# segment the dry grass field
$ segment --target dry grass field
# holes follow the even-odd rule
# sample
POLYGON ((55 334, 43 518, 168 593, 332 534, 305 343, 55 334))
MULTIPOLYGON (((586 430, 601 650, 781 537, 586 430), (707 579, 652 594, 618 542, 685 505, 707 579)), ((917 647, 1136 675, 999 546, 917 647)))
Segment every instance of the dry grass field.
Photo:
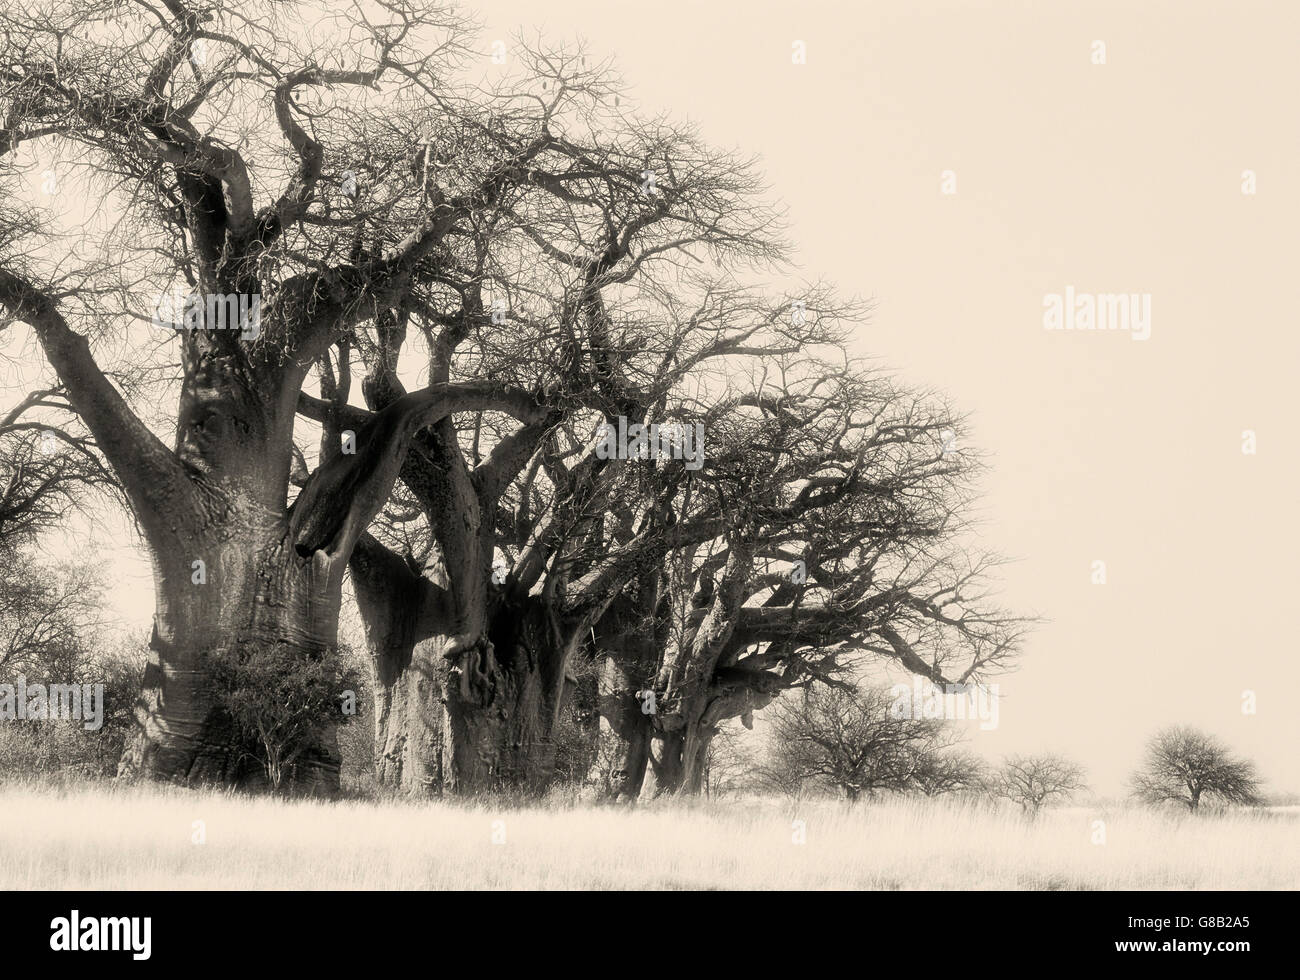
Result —
POLYGON ((1300 886, 1300 808, 1194 816, 1112 807, 1047 810, 1035 821, 980 805, 903 799, 856 805, 741 799, 693 804, 655 803, 631 809, 567 805, 509 808, 442 804, 285 801, 158 788, 95 786, 60 789, 27 784, 0 785, 0 889, 830 889, 1280 889, 1300 886), (1099 840, 1098 820, 1104 821, 1105 843, 1099 840))

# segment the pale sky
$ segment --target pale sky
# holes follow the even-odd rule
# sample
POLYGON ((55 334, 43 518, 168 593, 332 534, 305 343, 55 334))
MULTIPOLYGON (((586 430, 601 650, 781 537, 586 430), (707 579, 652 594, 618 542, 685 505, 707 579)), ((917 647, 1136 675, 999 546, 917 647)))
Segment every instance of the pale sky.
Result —
MULTIPOLYGON (((1292 289, 1299 259, 1300 71, 1294 56, 1300 9, 1294 2, 1214 4, 1181 0, 1085 4, 917 2, 611 2, 604 0, 509 1, 480 5, 484 50, 517 27, 542 27, 551 40, 583 35, 595 56, 612 55, 641 107, 694 120, 711 143, 758 154, 774 196, 788 207, 800 278, 828 280, 877 304, 856 345, 915 386, 938 388, 972 416, 973 444, 991 455, 980 508, 983 546, 1018 560, 1002 571, 1002 603, 1047 619, 1029 638, 1019 671, 1001 678, 1000 726, 972 741, 983 754, 1055 749, 1087 765, 1094 790, 1117 795, 1152 730, 1175 721, 1204 727, 1259 763, 1272 791, 1300 792, 1300 714, 1287 699, 1300 692, 1300 666, 1285 615, 1296 592, 1300 534, 1291 513, 1300 468, 1292 397, 1300 347, 1292 289), (1043 329, 1044 295, 1075 291, 1151 295, 1151 337, 1137 342, 1126 332, 1056 332, 1043 329), (806 43, 807 64, 791 63, 795 40, 806 43), (1243 454, 1243 431, 1255 432, 1257 453, 1243 454), (943 172, 952 170, 957 193, 942 194, 943 172), (1257 714, 1241 710, 1245 691, 1255 692, 1257 714), (1097 560, 1105 562, 1106 584, 1091 582, 1097 560), (1242 193, 1246 170, 1253 171, 1257 193, 1242 193), (1105 64, 1094 64, 1096 40, 1105 44, 1105 64)), ((147 562, 139 557, 118 562, 123 615, 146 623, 153 607, 147 562)))

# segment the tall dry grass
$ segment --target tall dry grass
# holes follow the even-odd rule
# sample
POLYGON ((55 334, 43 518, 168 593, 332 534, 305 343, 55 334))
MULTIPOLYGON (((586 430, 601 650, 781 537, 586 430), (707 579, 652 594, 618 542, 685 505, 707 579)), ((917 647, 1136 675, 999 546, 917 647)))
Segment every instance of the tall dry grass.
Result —
POLYGON ((512 809, 439 803, 286 801, 155 787, 0 785, 0 889, 508 889, 1103 889, 1294 888, 1300 885, 1300 807, 1194 816, 1111 806, 1046 811, 1032 822, 1013 811, 951 801, 896 800, 853 807, 828 801, 798 804, 755 798, 696 804, 655 803, 630 810, 560 804, 512 809), (1104 821, 1105 843, 1099 840, 1096 821, 1104 821), (201 826, 206 842, 194 843, 201 826))

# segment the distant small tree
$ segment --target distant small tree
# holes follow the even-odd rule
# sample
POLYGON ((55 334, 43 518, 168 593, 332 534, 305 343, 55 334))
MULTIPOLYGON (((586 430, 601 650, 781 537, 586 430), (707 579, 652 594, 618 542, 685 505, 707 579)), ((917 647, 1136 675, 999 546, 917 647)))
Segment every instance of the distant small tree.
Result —
POLYGON ((801 767, 793 767, 789 765, 789 759, 775 752, 772 757, 756 766, 754 772, 755 784, 761 788, 775 792, 793 802, 802 800, 813 778, 801 767))
POLYGON ((803 697, 780 699, 773 708, 771 754, 761 773, 764 781, 789 795, 797 795, 806 785, 828 784, 842 790, 850 802, 882 790, 905 791, 914 787, 913 774, 940 766, 931 759, 956 740, 958 734, 939 719, 899 718, 890 710, 895 700, 887 688, 818 685, 805 690, 803 697))
POLYGON ((704 765, 704 778, 703 793, 710 798, 719 798, 743 789, 754 772, 754 761, 741 733, 735 724, 722 723, 710 740, 704 765))
POLYGON ((1214 798, 1226 804, 1257 805, 1261 802, 1260 781, 1253 763, 1232 756, 1229 749, 1213 735, 1186 726, 1173 726, 1158 731, 1150 740, 1142 766, 1131 778, 1132 795, 1141 802, 1152 806, 1171 802, 1186 806, 1190 812, 1196 812, 1203 798, 1214 798))
POLYGON ((331 649, 319 656, 305 661, 292 649, 280 644, 250 644, 206 657, 209 695, 233 725, 238 744, 247 746, 245 754, 259 761, 273 790, 278 792, 300 757, 320 749, 322 732, 332 725, 346 724, 350 717, 341 710, 345 690, 358 687, 357 677, 345 667, 338 649, 331 649))
POLYGON ((1086 786, 1084 768, 1060 755, 1043 754, 1034 756, 1012 755, 1005 759, 992 787, 994 795, 1007 799, 1019 805, 1025 813, 1036 815, 1045 804, 1055 801, 1066 802, 1086 786))
POLYGON ((974 793, 986 790, 989 779, 986 764, 980 759, 969 752, 923 752, 916 755, 913 767, 908 779, 908 786, 928 797, 934 797, 949 793, 974 793))

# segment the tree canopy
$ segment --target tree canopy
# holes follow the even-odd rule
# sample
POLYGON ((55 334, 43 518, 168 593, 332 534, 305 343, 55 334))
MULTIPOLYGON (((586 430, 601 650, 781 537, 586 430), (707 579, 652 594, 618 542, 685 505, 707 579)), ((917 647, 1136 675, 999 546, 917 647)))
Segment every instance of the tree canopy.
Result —
MULTIPOLYGON (((383 778, 410 791, 539 785, 551 770, 554 726, 582 658, 600 665, 593 706, 625 743, 623 795, 637 794, 648 766, 661 790, 698 789, 709 740, 726 718, 748 720, 783 689, 834 680, 851 655, 886 657, 938 683, 975 681, 1012 663, 1024 624, 990 599, 988 576, 998 559, 973 552, 962 536, 978 459, 962 446, 963 421, 938 397, 897 384, 852 354, 868 309, 821 283, 765 284, 763 276, 787 277, 790 245, 752 160, 710 147, 693 128, 635 110, 611 67, 577 46, 516 38, 509 70, 488 74, 471 25, 449 8, 413 0, 356 3, 319 20, 308 4, 82 3, 51 1, 2 15, 0 297, 7 329, 29 326, 51 368, 57 394, 85 428, 65 437, 89 467, 110 467, 155 559, 158 606, 136 737, 122 768, 168 778, 238 780, 242 763, 204 683, 205 664, 232 650, 275 650, 274 663, 317 662, 335 642, 344 569, 351 570, 374 664, 383 778), (23 188, 17 158, 27 149, 73 154, 51 173, 95 193, 98 203, 70 230, 23 188), (609 454, 609 436, 646 426, 657 434, 609 454)), ((295 769, 328 790, 338 775, 328 732, 295 769)))

